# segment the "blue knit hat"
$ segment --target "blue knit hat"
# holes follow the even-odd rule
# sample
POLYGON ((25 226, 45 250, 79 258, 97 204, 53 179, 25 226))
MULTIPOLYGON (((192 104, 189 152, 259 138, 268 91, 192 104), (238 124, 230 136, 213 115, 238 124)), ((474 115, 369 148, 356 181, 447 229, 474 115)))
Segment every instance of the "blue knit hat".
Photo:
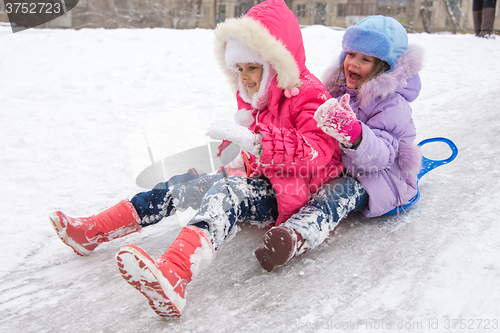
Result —
POLYGON ((343 51, 340 57, 341 63, 345 58, 348 52, 357 52, 378 58, 386 62, 390 65, 390 71, 395 67, 397 59, 406 51, 408 44, 408 38, 406 30, 396 19, 390 17, 380 16, 371 16, 362 20, 355 25, 348 28, 343 37, 342 45, 343 51))

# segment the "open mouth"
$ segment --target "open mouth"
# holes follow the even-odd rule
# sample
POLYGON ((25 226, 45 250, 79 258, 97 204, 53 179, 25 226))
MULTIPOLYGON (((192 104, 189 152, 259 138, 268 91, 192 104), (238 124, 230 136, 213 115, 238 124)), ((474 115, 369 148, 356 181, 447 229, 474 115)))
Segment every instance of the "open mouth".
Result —
POLYGON ((357 81, 361 79, 362 77, 362 76, 356 73, 349 71, 349 74, 348 75, 351 80, 357 81))

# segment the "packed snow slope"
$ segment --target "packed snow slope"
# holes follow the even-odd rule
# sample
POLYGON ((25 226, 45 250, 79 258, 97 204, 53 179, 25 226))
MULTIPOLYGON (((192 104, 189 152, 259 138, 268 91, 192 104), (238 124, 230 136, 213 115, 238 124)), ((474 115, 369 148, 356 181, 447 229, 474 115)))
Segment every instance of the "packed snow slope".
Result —
MULTIPOLYGON (((0 332, 289 332, 374 331, 425 332, 492 331, 500 326, 500 218, 500 147, 500 39, 487 40, 468 35, 436 34, 410 34, 409 41, 425 48, 425 64, 421 74, 423 86, 420 97, 412 104, 419 140, 440 135, 452 139, 460 150, 456 160, 429 173, 419 182, 423 198, 405 214, 368 220, 356 213, 346 218, 323 245, 271 273, 263 271, 253 256, 253 250, 260 246, 265 229, 247 225, 221 247, 213 264, 188 286, 187 304, 182 318, 166 322, 151 310, 144 297, 120 277, 114 256, 121 246, 133 242, 155 256, 161 256, 193 213, 188 211, 167 219, 138 233, 100 246, 88 257, 79 257, 59 240, 49 223, 48 214, 59 209, 74 217, 94 214, 142 190, 135 182, 137 175, 151 163, 151 156, 156 160, 205 143, 205 131, 212 120, 231 119, 237 108, 232 90, 214 59, 212 30, 45 30, 31 29, 13 35, 8 26, 0 26, 0 183, 0 332)), ((319 77, 339 52, 343 31, 320 26, 303 28, 308 68, 319 77)), ((424 148, 424 155, 436 159, 449 157, 449 149, 437 144, 424 148)))

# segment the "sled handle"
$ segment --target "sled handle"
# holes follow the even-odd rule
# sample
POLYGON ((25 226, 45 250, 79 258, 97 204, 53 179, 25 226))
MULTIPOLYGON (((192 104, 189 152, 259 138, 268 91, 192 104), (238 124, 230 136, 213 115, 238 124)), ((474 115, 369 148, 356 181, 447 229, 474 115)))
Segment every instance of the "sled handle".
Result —
POLYGON ((420 147, 428 143, 437 142, 443 142, 448 145, 452 152, 451 156, 449 158, 441 160, 433 160, 426 157, 422 155, 422 167, 418 175, 418 180, 427 173, 432 170, 442 165, 447 164, 453 161, 457 157, 458 153, 458 149, 454 142, 449 139, 442 137, 437 137, 433 138, 426 139, 421 141, 418 145, 420 147))
MULTIPOLYGON (((422 155, 422 166, 420 171, 417 176, 419 181, 422 176, 423 176, 430 171, 440 166, 451 162, 457 157, 458 153, 458 149, 454 143, 454 142, 449 139, 442 137, 437 137, 426 139, 421 141, 418 145, 420 147, 428 143, 435 142, 443 142, 447 144, 452 151, 451 157, 443 160, 432 160, 427 158, 422 155)), ((415 196, 408 201, 405 205, 396 207, 390 211, 382 215, 383 216, 393 215, 405 210, 413 205, 419 201, 420 197, 420 192, 418 188, 418 180, 417 182, 417 192, 415 196)))

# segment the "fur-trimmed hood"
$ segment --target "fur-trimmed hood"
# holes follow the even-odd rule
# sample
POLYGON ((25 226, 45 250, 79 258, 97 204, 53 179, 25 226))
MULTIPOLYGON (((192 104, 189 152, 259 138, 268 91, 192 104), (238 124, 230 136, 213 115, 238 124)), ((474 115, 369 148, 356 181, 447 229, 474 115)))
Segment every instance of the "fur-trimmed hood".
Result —
MULTIPOLYGON (((399 57, 393 70, 392 71, 383 73, 367 82, 360 88, 356 95, 358 104, 362 109, 374 104, 379 99, 383 99, 388 96, 397 92, 401 94, 409 103, 416 99, 419 93, 419 90, 408 88, 408 82, 415 77, 422 68, 423 60, 423 49, 417 45, 409 45, 407 50, 399 57)), ((340 66, 337 60, 333 65, 328 68, 323 76, 322 82, 330 92, 335 85, 334 71, 340 66)))
POLYGON ((215 32, 215 52, 220 64, 233 84, 234 90, 238 89, 237 80, 239 74, 227 66, 225 59, 226 43, 231 39, 239 41, 258 53, 264 62, 269 63, 276 72, 277 87, 284 90, 291 89, 300 83, 300 75, 305 69, 305 53, 301 34, 297 19, 282 0, 268 0, 250 9, 244 17, 228 19, 217 25, 215 32))

